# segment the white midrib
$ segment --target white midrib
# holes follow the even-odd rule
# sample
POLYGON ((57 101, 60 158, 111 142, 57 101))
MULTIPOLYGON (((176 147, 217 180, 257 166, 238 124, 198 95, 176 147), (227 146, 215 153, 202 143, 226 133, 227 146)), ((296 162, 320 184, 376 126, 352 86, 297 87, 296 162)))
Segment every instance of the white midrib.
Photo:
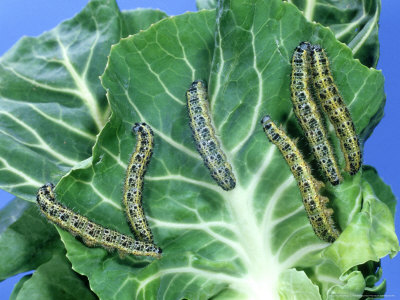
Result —
POLYGON ((77 88, 80 92, 81 98, 84 102, 89 110, 96 124, 98 130, 101 130, 104 124, 104 122, 102 117, 103 115, 100 110, 99 106, 96 99, 91 92, 88 87, 86 80, 81 77, 77 72, 70 60, 67 53, 67 50, 57 35, 57 40, 61 50, 63 58, 62 64, 63 64, 70 74, 75 83, 77 88))
POLYGON ((278 287, 278 278, 282 270, 276 262, 274 257, 269 248, 264 245, 262 236, 263 232, 257 224, 251 201, 254 191, 242 188, 241 186, 236 186, 236 188, 225 195, 225 202, 232 216, 236 230, 239 244, 242 246, 247 258, 242 260, 248 273, 242 279, 243 285, 239 287, 237 281, 232 288, 238 290, 242 293, 247 295, 249 299, 255 300, 274 299, 280 299, 277 293, 278 287))

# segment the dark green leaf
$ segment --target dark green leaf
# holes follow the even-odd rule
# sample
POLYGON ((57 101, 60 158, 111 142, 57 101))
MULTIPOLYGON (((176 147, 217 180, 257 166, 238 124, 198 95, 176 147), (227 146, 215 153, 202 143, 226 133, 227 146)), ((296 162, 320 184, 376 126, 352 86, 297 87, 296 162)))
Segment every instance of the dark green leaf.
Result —
POLYGON ((26 282, 32 277, 32 273, 21 278, 16 285, 15 285, 9 300, 16 300, 20 291, 22 288, 25 282, 26 282))
POLYGON ((35 271, 31 277, 24 277, 21 283, 14 289, 12 297, 16 300, 23 300, 27 299, 34 300, 51 300, 56 299, 69 300, 74 300, 78 299, 82 300, 97 299, 97 298, 89 288, 86 279, 73 271, 69 262, 65 257, 63 253, 56 253, 50 260, 42 265, 35 271))
POLYGON ((335 0, 287 0, 302 10, 306 18, 310 21, 314 21, 330 28, 333 32, 338 40, 348 45, 352 50, 353 56, 359 59, 365 65, 369 67, 376 67, 378 61, 379 55, 378 25, 381 7, 381 0, 360 0, 362 1, 348 0, 337 1, 335 0))
POLYGON ((35 269, 43 263, 49 260, 52 256, 54 252, 64 251, 64 248, 54 227, 41 216, 38 209, 35 205, 19 199, 15 199, 6 207, 1 211, 5 210, 16 217, 0 234, 0 281, 12 276, 24 272, 35 269), (26 203, 21 210, 21 202, 26 203), (10 211, 11 207, 16 208, 10 211))
POLYGON ((13 199, 13 200, 8 203, 5 207, 0 210, 0 234, 7 229, 10 225, 16 221, 27 208, 27 207, 31 205, 27 202, 23 200, 16 198, 13 199))

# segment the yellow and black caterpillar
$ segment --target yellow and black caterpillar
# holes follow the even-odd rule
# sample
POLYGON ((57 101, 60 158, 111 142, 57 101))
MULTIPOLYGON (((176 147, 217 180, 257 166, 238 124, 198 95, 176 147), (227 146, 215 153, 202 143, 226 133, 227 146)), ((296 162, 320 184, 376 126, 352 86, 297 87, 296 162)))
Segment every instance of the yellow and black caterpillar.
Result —
POLYGON ((67 230, 75 236, 79 236, 87 246, 91 247, 96 246, 101 246, 108 250, 112 250, 116 249, 122 257, 127 254, 131 254, 139 256, 148 256, 160 258, 162 253, 161 249, 151 243, 141 241, 137 241, 130 237, 113 230, 104 227, 91 221, 85 217, 78 214, 67 208, 57 201, 54 192, 54 188, 53 184, 49 183, 39 188, 37 195, 37 202, 41 212, 45 215, 48 220, 62 228, 67 230))
POLYGON ((149 226, 142 207, 142 192, 144 176, 148 164, 149 164, 153 152, 154 142, 152 129, 145 123, 136 123, 132 130, 137 136, 137 141, 135 149, 130 159, 126 173, 125 184, 124 182, 123 204, 128 220, 130 226, 135 235, 136 239, 151 243, 153 243, 153 235, 149 226))
POLYGON ((319 45, 314 45, 310 47, 311 55, 311 61, 312 75, 315 91, 323 109, 328 116, 334 127, 336 132, 336 134, 339 139, 346 163, 346 168, 344 169, 352 175, 356 174, 360 168, 362 159, 362 154, 360 148, 360 143, 349 111, 345 104, 333 79, 329 66, 329 61, 325 52, 319 45))
POLYGON ((236 186, 236 181, 231 166, 227 160, 226 156, 222 150, 219 142, 215 134, 214 126, 213 126, 209 111, 207 88, 204 82, 199 80, 192 83, 191 87, 187 90, 186 94, 188 110, 190 121, 190 125, 196 144, 198 151, 202 157, 206 166, 207 166, 211 173, 211 175, 218 184, 221 187, 225 190, 231 190, 236 186))
POLYGON ((310 55, 309 50, 310 44, 306 42, 302 42, 295 49, 292 60, 291 89, 291 95, 294 111, 304 132, 306 137, 312 148, 313 153, 318 162, 320 167, 333 186, 339 184, 342 179, 340 173, 331 145, 328 140, 326 131, 319 111, 312 94, 310 78, 310 55))
POLYGON ((292 173, 296 180, 302 196, 304 206, 310 222, 316 235, 322 240, 329 242, 333 242, 338 238, 340 233, 336 228, 332 218, 333 210, 326 207, 326 203, 330 200, 329 199, 319 194, 319 190, 323 183, 317 181, 312 175, 309 167, 304 160, 300 152, 293 141, 286 135, 284 131, 278 128, 268 115, 267 115, 262 118, 261 123, 268 138, 272 143, 276 145, 289 165, 292 173))

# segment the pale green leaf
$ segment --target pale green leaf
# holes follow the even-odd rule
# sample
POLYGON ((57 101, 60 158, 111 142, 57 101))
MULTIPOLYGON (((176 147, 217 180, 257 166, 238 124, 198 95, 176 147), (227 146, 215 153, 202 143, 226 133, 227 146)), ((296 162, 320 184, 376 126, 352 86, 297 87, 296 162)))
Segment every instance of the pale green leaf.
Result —
POLYGON ((217 4, 217 0, 196 0, 196 5, 198 10, 207 9, 212 9, 216 8, 217 4))

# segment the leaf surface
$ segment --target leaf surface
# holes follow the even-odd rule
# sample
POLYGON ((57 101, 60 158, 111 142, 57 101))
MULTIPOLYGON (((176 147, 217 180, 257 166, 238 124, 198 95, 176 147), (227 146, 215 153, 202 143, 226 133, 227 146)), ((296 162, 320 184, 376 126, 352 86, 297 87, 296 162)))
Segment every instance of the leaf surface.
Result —
POLYGON ((304 14, 309 21, 314 21, 330 28, 334 33, 336 38, 340 41, 346 44, 351 48, 354 58, 358 58, 365 65, 369 67, 376 67, 379 56, 378 25, 381 8, 381 0, 364 0, 360 1, 348 0, 341 1, 329 0, 308 0, 304 1, 300 0, 289 0, 288 2, 295 4, 304 14))
MULTIPOLYGON (((130 129, 135 122, 145 122, 153 128, 155 135, 154 156, 145 177, 144 207, 157 242, 165 251, 160 261, 130 257, 124 261, 100 248, 89 249, 64 232, 62 237, 75 270, 88 276, 93 289, 101 298, 120 299, 133 295, 139 300, 154 297, 173 299, 178 298, 225 298, 273 299, 278 297, 280 286, 291 286, 288 295, 295 294, 296 286, 305 279, 303 273, 291 273, 286 270, 294 268, 316 273, 315 265, 329 263, 334 267, 329 275, 336 280, 329 281, 323 272, 309 283, 310 291, 314 296, 315 286, 324 286, 321 297, 328 298, 330 288, 343 289, 350 293, 364 289, 365 281, 358 272, 347 278, 340 278, 349 269, 370 260, 398 251, 398 243, 394 233, 393 220, 386 218, 376 235, 389 238, 385 243, 369 238, 380 215, 391 216, 390 211, 382 201, 371 196, 373 192, 363 181, 361 173, 353 177, 345 176, 345 182, 337 188, 327 185, 323 193, 329 196, 338 224, 345 231, 334 245, 322 242, 315 236, 304 211, 299 191, 286 163, 274 146, 268 142, 258 121, 267 112, 294 137, 300 137, 300 146, 309 161, 313 159, 291 109, 289 82, 291 54, 296 45, 305 40, 322 45, 327 50, 335 79, 350 110, 358 132, 367 138, 374 128, 370 124, 384 105, 383 78, 380 72, 367 68, 354 59, 350 49, 337 41, 331 31, 319 25, 309 23, 294 6, 278 1, 224 1, 217 10, 216 36, 214 41, 214 11, 203 11, 166 19, 138 34, 123 40, 113 48, 102 82, 107 91, 112 111, 111 119, 102 132, 94 149, 94 156, 64 178, 57 187, 58 197, 69 206, 104 225, 130 234, 121 209, 122 185, 128 159, 136 141, 130 129), (195 79, 205 79, 209 84, 211 110, 219 137, 237 176, 238 184, 234 191, 224 192, 214 183, 196 151, 187 122, 185 91, 195 79), (356 241, 361 241, 372 246, 360 257, 356 241), (344 262, 337 253, 349 245, 344 262), (100 147, 109 147, 118 163, 100 147), (361 230, 366 234, 356 240, 354 231, 361 230), (366 213, 370 216, 362 223, 358 222, 366 213), (363 200, 371 206, 363 206, 363 200)), ((329 132, 342 168, 344 163, 338 142, 331 127, 329 132)), ((315 176, 322 180, 316 169, 315 176)))
POLYGON ((17 274, 35 269, 42 264, 51 259, 53 253, 62 250, 64 248, 54 227, 41 216, 37 207, 32 204, 20 199, 15 199, 0 211, 0 215, 7 211, 9 217, 13 216, 13 220, 3 230, 0 234, 0 281, 17 274))
POLYGON ((47 182, 56 182, 75 165, 92 155, 92 147, 96 140, 96 136, 103 127, 109 116, 109 107, 105 92, 100 83, 99 76, 103 73, 111 46, 119 41, 122 36, 133 34, 166 16, 163 12, 150 10, 131 11, 121 14, 114 0, 93 0, 77 15, 38 37, 24 37, 0 59, 0 187, 5 190, 25 200, 33 201, 38 187, 47 182))
POLYGON ((29 299, 36 300, 47 300, 58 299, 73 300, 78 299, 87 300, 98 299, 94 293, 88 288, 87 283, 84 278, 72 270, 69 262, 65 257, 63 252, 59 253, 54 253, 53 257, 47 262, 42 265, 31 275, 23 277, 14 290, 12 295, 12 299, 19 300, 29 299))

